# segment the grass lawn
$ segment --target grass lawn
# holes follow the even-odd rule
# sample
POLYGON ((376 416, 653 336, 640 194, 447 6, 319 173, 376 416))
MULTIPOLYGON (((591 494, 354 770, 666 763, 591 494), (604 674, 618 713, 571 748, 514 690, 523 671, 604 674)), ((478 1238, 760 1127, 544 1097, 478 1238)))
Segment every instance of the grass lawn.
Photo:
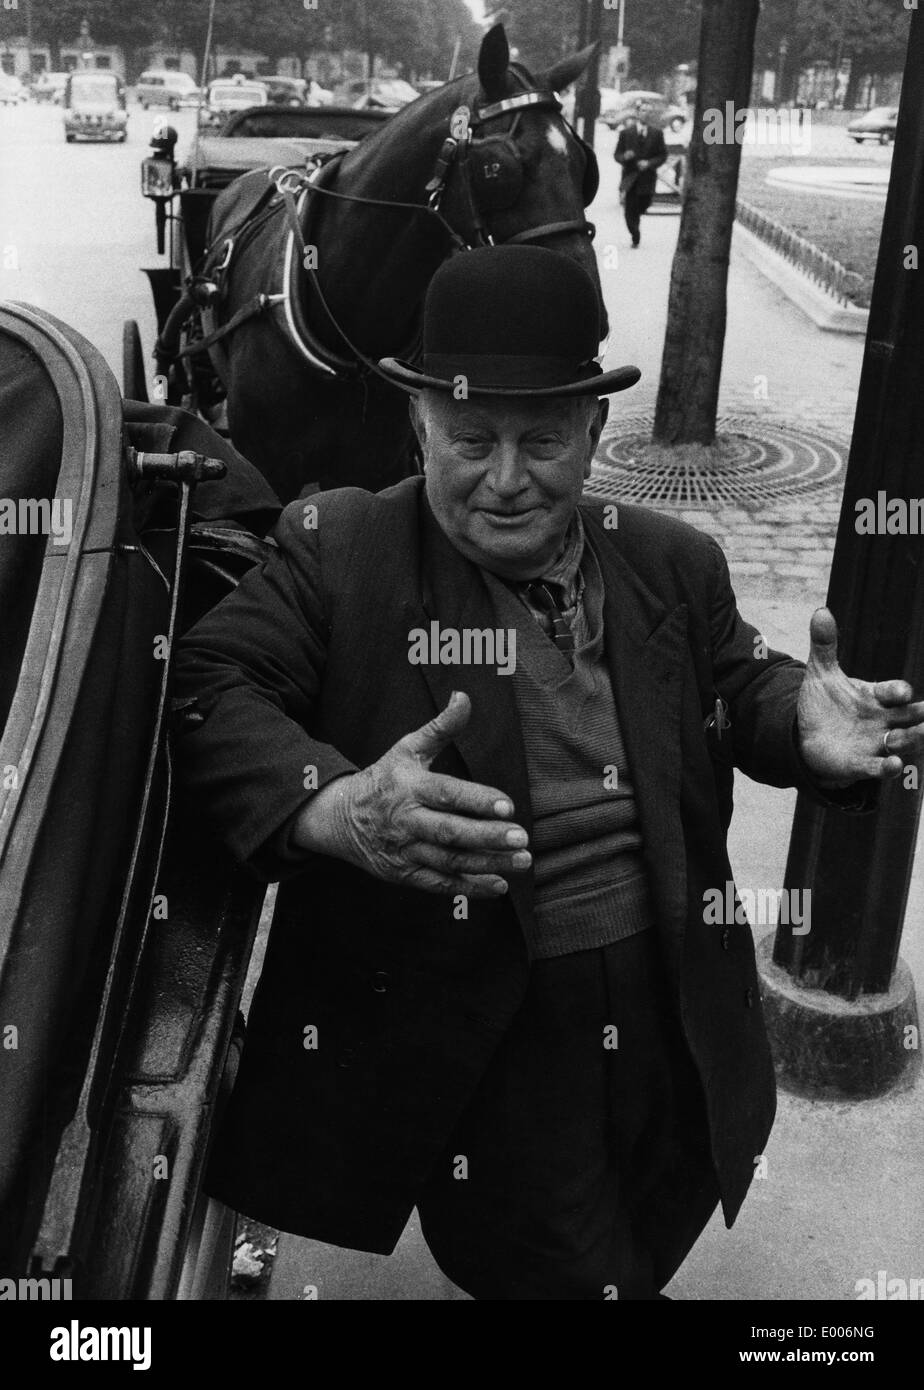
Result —
POLYGON ((852 298, 858 306, 869 306, 884 210, 884 202, 827 196, 813 192, 767 184, 766 179, 771 168, 803 164, 856 165, 856 160, 824 158, 773 161, 769 159, 745 159, 741 163, 738 197, 790 228, 835 258, 862 278, 852 298))

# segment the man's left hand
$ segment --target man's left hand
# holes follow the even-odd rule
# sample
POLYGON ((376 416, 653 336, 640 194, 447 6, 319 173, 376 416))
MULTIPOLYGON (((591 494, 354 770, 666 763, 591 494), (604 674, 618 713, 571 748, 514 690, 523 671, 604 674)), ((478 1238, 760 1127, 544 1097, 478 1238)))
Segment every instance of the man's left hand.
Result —
POLYGON ((837 623, 828 609, 820 607, 812 616, 810 627, 810 654, 798 700, 797 713, 801 756, 818 783, 828 787, 844 787, 865 779, 886 780, 900 775, 905 764, 916 762, 924 753, 924 702, 913 702, 913 690, 906 680, 896 679, 872 683, 848 677, 837 663, 837 623))

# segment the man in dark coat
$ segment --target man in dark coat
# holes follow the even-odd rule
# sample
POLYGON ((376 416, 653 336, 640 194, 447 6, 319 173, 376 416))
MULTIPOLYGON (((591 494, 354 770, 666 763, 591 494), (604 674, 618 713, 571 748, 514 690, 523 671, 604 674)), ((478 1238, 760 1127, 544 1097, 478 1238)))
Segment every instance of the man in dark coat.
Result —
POLYGON ((288 1231, 349 1247, 390 1253, 416 1203, 429 1247, 445 1272, 477 1299, 655 1299, 720 1201, 731 1225, 773 1123, 774 1087, 749 926, 703 909, 732 882, 726 846, 734 765, 756 779, 862 807, 921 737, 908 685, 852 682, 837 668, 833 618, 816 614, 809 667, 766 648, 737 612, 723 554, 711 539, 665 515, 581 498, 611 394, 637 381, 636 368, 600 371, 597 291, 577 263, 539 247, 499 247, 455 257, 437 271, 427 296, 421 370, 387 358, 380 366, 410 393, 427 471, 377 495, 344 488, 289 505, 276 531, 278 554, 192 630, 179 653, 177 762, 190 791, 238 859, 281 887, 234 1095, 216 1135, 206 1190, 236 1209, 288 1231))
POLYGON ((640 244, 640 218, 648 210, 654 195, 657 178, 657 170, 668 159, 663 130, 651 120, 651 109, 647 103, 640 101, 636 103, 636 117, 620 129, 613 158, 622 166, 620 199, 623 204, 625 220, 634 248, 640 244))

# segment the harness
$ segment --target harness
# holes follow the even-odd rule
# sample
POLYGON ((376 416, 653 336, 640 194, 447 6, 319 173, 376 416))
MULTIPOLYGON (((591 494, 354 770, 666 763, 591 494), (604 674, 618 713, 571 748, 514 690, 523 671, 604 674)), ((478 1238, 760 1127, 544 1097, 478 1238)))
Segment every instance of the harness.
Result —
MULTIPOLYGON (((522 113, 529 108, 561 113, 561 104, 553 92, 528 89, 474 110, 463 104, 455 109, 426 189, 427 203, 399 202, 340 192, 331 186, 346 152, 335 155, 305 174, 279 166, 268 171, 269 187, 243 222, 221 236, 207 254, 201 273, 188 281, 187 290, 168 321, 155 349, 159 363, 202 354, 251 318, 275 308, 281 308, 286 335, 311 369, 328 378, 354 377, 365 371, 381 375, 378 365, 352 342, 328 305, 309 255, 312 205, 319 196, 392 210, 404 208, 437 220, 457 253, 499 243, 489 228, 492 216, 515 205, 524 182, 523 160, 515 139, 522 113), (202 311, 205 328, 215 322, 214 309, 222 296, 223 282, 240 243, 277 210, 280 196, 289 225, 284 254, 282 289, 276 294, 258 294, 227 321, 179 351, 171 350, 169 328, 179 329, 179 316, 196 304, 202 311), (299 289, 305 276, 349 357, 332 351, 310 328, 299 289), (451 182, 457 183, 468 226, 463 231, 453 226, 442 212, 443 199, 451 182), (485 124, 512 114, 512 125, 498 134, 477 135, 485 124)), ((573 232, 593 236, 596 228, 583 216, 532 227, 502 240, 507 244, 526 244, 573 232)), ((592 202, 600 181, 595 151, 564 121, 586 157, 581 199, 585 207, 592 202)), ((412 356, 416 343, 401 356, 412 356)))

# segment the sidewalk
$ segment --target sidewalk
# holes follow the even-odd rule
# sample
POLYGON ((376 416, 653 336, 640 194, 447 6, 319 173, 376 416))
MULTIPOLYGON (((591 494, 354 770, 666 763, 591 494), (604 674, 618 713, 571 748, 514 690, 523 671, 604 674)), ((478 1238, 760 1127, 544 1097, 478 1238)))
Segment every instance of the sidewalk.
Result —
MULTIPOLYGON (((732 1232, 715 1218, 666 1292, 676 1299, 856 1299, 858 1281, 885 1269, 889 1277, 924 1278, 924 1084, 919 1077, 908 1089, 881 1100, 847 1104, 815 1103, 780 1094, 777 1122, 767 1148, 767 1176, 756 1181, 732 1232)), ((720 414, 776 418, 850 441, 864 340, 821 332, 733 249, 720 414), (754 393, 765 376, 767 400, 754 393)), ((838 487, 797 502, 753 512, 739 507, 681 515, 716 536, 727 552, 741 610, 775 646, 803 658, 807 655, 809 615, 824 599, 839 505, 838 487)), ((633 252, 619 214, 609 136, 601 131, 597 141, 603 179, 593 214, 602 265, 607 245, 617 247, 618 266, 601 272, 612 325, 607 367, 635 361, 644 373, 639 387, 614 399, 614 410, 633 414, 654 408, 664 331, 670 267, 679 221, 677 214, 658 213, 644 218, 641 248, 633 252)), ((281 1238, 269 1297, 298 1300, 306 1284, 317 1286, 318 1298, 396 1300, 465 1299, 437 1270, 412 1221, 393 1258, 344 1251, 291 1237, 281 1238)), ((738 885, 768 887, 782 883, 795 793, 756 785, 738 773, 730 850, 738 885)), ((919 999, 924 999, 924 856, 919 855, 912 883, 902 954, 914 975, 919 999)))

